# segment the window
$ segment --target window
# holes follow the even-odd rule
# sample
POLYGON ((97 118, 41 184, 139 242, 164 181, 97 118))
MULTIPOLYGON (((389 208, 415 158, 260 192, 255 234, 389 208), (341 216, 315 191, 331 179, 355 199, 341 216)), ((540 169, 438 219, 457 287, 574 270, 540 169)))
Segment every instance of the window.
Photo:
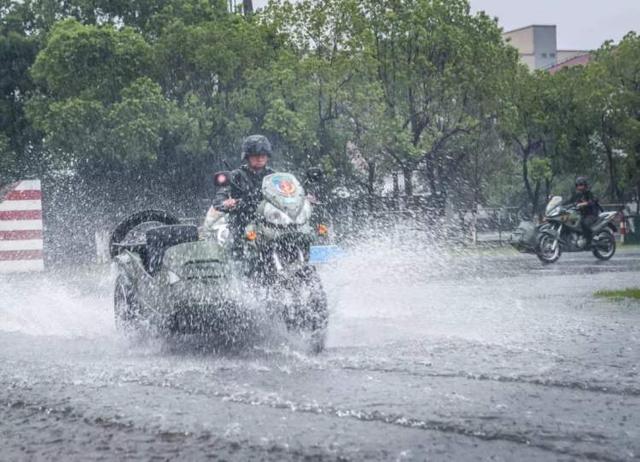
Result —
POLYGON ((547 58, 547 53, 542 53, 542 58, 547 58))

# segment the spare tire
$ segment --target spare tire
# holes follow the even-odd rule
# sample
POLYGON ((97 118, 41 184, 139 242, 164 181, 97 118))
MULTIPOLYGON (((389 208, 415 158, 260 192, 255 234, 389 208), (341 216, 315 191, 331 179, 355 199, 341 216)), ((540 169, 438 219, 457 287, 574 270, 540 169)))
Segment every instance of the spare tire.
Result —
MULTIPOLYGON (((141 224, 149 222, 156 222, 165 225, 176 225, 180 223, 179 219, 173 215, 165 211, 164 210, 146 210, 134 213, 118 224, 111 234, 109 244, 110 257, 113 258, 122 252, 123 247, 119 246, 125 238, 129 232, 141 224)), ((143 242, 142 245, 147 244, 143 242)))

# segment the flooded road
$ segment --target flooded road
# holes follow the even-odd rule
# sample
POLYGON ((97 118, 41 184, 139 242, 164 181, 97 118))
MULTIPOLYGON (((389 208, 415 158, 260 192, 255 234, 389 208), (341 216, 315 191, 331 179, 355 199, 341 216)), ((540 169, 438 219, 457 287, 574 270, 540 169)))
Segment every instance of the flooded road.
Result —
POLYGON ((640 251, 622 251, 609 262, 598 262, 590 255, 565 255, 554 266, 542 266, 535 257, 515 255, 455 255, 411 248, 389 251, 387 245, 372 245, 356 249, 334 265, 322 268, 322 277, 329 296, 331 316, 327 351, 317 356, 306 355, 291 339, 279 338, 226 353, 171 350, 158 339, 134 345, 117 335, 113 326, 110 279, 104 270, 0 280, 0 460, 397 460, 637 460, 640 456, 640 303, 628 301, 610 301, 592 297, 596 290, 632 287, 640 285, 640 251))

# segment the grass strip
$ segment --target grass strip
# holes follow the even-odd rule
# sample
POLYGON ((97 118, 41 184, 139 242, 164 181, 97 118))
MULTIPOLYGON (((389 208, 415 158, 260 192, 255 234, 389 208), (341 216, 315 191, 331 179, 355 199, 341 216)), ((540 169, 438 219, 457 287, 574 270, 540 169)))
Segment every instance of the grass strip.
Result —
POLYGON ((629 289, 617 290, 605 290, 597 291, 594 295, 597 297, 616 299, 629 298, 633 299, 640 300, 640 288, 627 288, 629 289))

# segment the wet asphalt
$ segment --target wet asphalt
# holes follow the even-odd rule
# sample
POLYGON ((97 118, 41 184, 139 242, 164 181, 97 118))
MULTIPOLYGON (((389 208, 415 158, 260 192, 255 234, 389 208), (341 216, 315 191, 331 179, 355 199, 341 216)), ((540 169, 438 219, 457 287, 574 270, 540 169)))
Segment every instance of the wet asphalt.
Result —
POLYGON ((113 326, 109 271, 93 268, 20 278, 13 276, 0 278, 0 460, 569 460, 640 460, 640 301, 614 301, 593 297, 595 290, 640 287, 640 250, 621 250, 610 262, 598 262, 589 254, 564 255, 556 265, 542 266, 534 256, 512 254, 508 251, 459 253, 409 245, 392 251, 382 243, 357 247, 341 260, 320 269, 330 302, 331 316, 327 351, 317 356, 306 354, 296 339, 277 332, 265 340, 222 352, 190 347, 174 348, 161 339, 133 342, 118 336, 113 326))

